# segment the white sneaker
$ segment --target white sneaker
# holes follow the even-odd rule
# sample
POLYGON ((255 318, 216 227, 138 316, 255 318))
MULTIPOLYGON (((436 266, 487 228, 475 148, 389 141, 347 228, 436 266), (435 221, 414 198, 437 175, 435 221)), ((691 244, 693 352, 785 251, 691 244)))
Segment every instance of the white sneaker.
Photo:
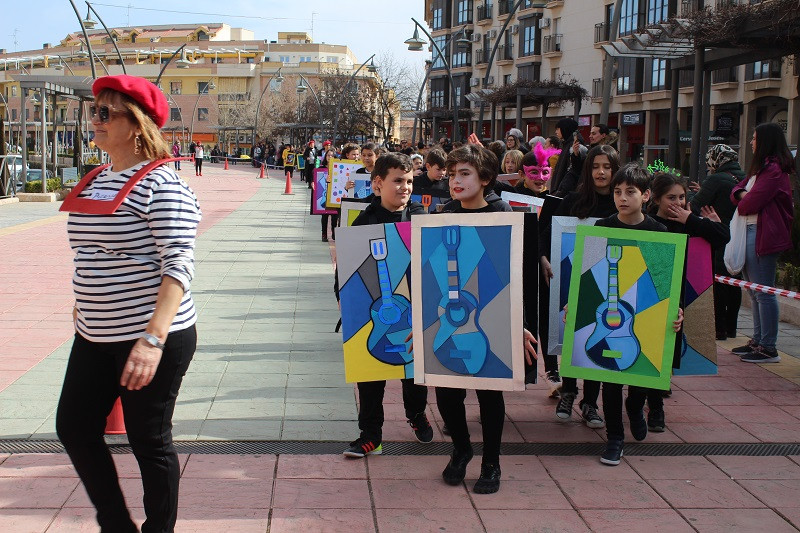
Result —
POLYGON ((562 381, 558 372, 559 371, 550 371, 546 373, 545 380, 549 387, 549 394, 550 398, 559 398, 562 385, 562 381))

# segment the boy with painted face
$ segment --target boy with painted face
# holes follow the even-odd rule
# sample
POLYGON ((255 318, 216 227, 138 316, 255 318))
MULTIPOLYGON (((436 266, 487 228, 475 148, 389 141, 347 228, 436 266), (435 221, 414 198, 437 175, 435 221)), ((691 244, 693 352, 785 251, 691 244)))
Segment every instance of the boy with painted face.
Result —
POLYGON ((552 155, 559 153, 559 150, 555 148, 545 148, 540 144, 536 144, 533 150, 529 152, 523 157, 519 173, 521 178, 514 189, 516 193, 539 197, 544 197, 548 191, 547 186, 550 179, 552 172, 549 161, 552 155))

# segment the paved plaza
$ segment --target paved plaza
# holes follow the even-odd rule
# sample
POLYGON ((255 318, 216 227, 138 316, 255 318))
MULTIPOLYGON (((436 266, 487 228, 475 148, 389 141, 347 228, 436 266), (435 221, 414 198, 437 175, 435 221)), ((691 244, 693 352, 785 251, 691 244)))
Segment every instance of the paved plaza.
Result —
MULTIPOLYGON (((800 515, 800 329, 782 322, 778 342, 783 362, 771 365, 743 364, 726 349, 743 343, 743 337, 718 343, 719 376, 673 378, 673 395, 665 401, 667 431, 648 435, 644 445, 626 447, 626 456, 618 468, 600 465, 596 450, 603 447, 605 432, 584 427, 577 411, 569 422, 555 422, 555 403, 540 384, 522 393, 507 393, 501 491, 493 495, 472 494, 481 461, 473 459, 463 485, 449 488, 440 478, 450 450, 434 404, 427 412, 436 433, 430 446, 416 443, 404 415, 398 381, 386 387, 385 455, 350 461, 337 453, 357 436, 357 398, 352 384, 345 384, 340 334, 333 332, 339 313, 332 289, 334 245, 320 242, 320 217, 309 215, 309 190, 295 179, 293 195, 284 195, 284 180, 275 170, 262 181, 253 167, 206 165, 203 178, 192 176, 187 164, 181 172, 198 195, 203 211, 192 291, 199 311, 197 351, 182 386, 174 417, 175 433, 184 466, 177 531, 285 532, 502 531, 688 531, 798 531, 800 515)), ((96 531, 94 512, 66 455, 58 451, 53 418, 71 342, 71 254, 58 204, 17 203, 0 207, 0 532, 96 531)), ((114 456, 133 518, 144 520, 136 461, 123 445, 114 456)), ((477 401, 470 392, 466 405, 473 440, 480 441, 477 401)), ((739 332, 748 333, 750 315, 743 309, 739 332)), ((124 437, 109 437, 111 443, 124 443, 124 437)))

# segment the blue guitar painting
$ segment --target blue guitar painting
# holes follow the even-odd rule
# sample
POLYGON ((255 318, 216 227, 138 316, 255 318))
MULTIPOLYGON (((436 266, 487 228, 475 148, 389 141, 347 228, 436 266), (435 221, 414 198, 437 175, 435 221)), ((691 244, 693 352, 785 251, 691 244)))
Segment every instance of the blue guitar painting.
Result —
POLYGON ((443 310, 439 316, 439 327, 434 339, 433 350, 436 357, 441 364, 452 371, 461 374, 476 374, 482 369, 486 361, 488 352, 488 342, 485 334, 479 325, 478 301, 472 294, 461 289, 461 283, 458 266, 458 250, 460 243, 460 226, 446 226, 442 228, 444 245, 447 252, 448 292, 441 300, 440 306, 443 310))
POLYGON ((606 369, 619 371, 624 370, 632 366, 638 358, 640 353, 640 344, 633 331, 634 311, 628 302, 619 299, 618 290, 618 264, 622 256, 622 247, 618 245, 609 245, 606 251, 606 257, 609 263, 608 280, 608 292, 607 299, 599 305, 596 311, 596 321, 595 326, 585 345, 586 353, 590 360, 596 364, 606 369))
POLYGON ((377 359, 385 363, 393 365, 404 365, 412 361, 412 356, 408 353, 406 339, 411 331, 411 306, 407 298, 393 293, 392 286, 386 261, 388 253, 386 238, 370 239, 370 251, 377 264, 377 271, 380 290, 380 297, 374 301, 370 309, 372 324, 372 329, 367 342, 368 351, 377 359))

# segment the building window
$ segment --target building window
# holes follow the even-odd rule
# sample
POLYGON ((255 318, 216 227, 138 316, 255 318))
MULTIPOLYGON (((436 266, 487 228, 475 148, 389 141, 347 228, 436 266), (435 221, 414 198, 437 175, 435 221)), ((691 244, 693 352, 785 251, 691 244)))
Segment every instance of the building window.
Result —
POLYGON ((208 121, 208 108, 198 108, 197 113, 197 120, 200 121, 208 121))
POLYGON ((666 82, 667 60, 657 58, 652 60, 651 89, 653 91, 662 90, 666 90, 666 82))
POLYGON ((781 59, 776 60, 759 61, 747 65, 746 80, 771 79, 769 78, 777 79, 781 78, 781 59))
POLYGON ((182 90, 182 82, 180 81, 174 81, 170 82, 170 94, 175 95, 180 95, 182 90))
POLYGON ((12 121, 16 121, 18 118, 18 110, 16 109, 12 109, 11 111, 11 115, 12 121))
POLYGON ((431 107, 438 108, 443 108, 448 106, 448 82, 447 78, 439 78, 431 80, 431 107))
POLYGON ((246 63, 254 63, 255 58, 253 57, 246 57, 245 60, 246 63))
POLYGON ((458 11, 457 14, 457 22, 459 25, 472 23, 472 19, 473 5, 472 0, 459 0, 457 6, 458 11))
POLYGON ((540 65, 541 64, 537 63, 527 65, 518 67, 517 75, 518 80, 539 81, 540 79, 540 65))
POLYGON ((503 85, 508 85, 512 83, 513 83, 512 76, 511 74, 507 74, 503 76, 503 85))
POLYGON ((521 47, 520 46, 521 56, 536 55, 537 28, 538 18, 528 18, 530 19, 525 19, 523 23, 521 47))
POLYGON ((18 87, 16 86, 12 86, 11 89, 11 94, 14 98, 15 97, 18 95, 18 87))
POLYGON ((73 111, 73 120, 78 120, 78 108, 74 108, 73 111))
POLYGON ((209 92, 209 82, 205 81, 203 82, 199 82, 197 83, 198 87, 198 94, 208 94, 209 92))
POLYGON ((463 51, 454 52, 452 59, 452 67, 455 68, 459 67, 470 66, 471 62, 471 51, 461 50, 463 51))
POLYGON ((664 21, 669 18, 669 6, 670 0, 649 0, 648 4, 647 19, 648 24, 656 24, 664 21))
POLYGON ((629 94, 641 92, 641 77, 637 74, 641 72, 638 58, 620 58, 618 62, 617 95, 629 94))
POLYGON ((639 26, 639 6, 640 0, 623 0, 621 10, 621 16, 619 30, 619 35, 628 35, 636 31, 639 26))
POLYGON ((180 121, 181 119, 181 113, 179 108, 170 108, 170 121, 180 121))
POLYGON ((557 67, 553 68, 551 68, 551 80, 554 81, 558 80, 558 79, 560 75, 560 69, 557 67))
POLYGON ((200 29, 197 33, 197 40, 200 41, 208 41, 209 37, 208 33, 200 29))
POLYGON ((432 29, 434 30, 438 30, 442 28, 443 8, 437 8, 433 10, 432 29))
POLYGON ((280 62, 285 64, 290 62, 290 56, 280 56, 279 58, 280 62))
MULTIPOLYGON (((439 48, 442 52, 445 57, 448 55, 449 46, 446 44, 447 42, 446 36, 441 36, 439 37, 435 37, 434 41, 439 48)), ((439 55, 435 46, 432 52, 433 57, 433 61, 432 68, 437 69, 444 68, 444 62, 443 57, 439 55)))
POLYGON ((327 62, 330 63, 338 63, 338 59, 335 57, 330 56, 328 57, 327 58, 327 62))

